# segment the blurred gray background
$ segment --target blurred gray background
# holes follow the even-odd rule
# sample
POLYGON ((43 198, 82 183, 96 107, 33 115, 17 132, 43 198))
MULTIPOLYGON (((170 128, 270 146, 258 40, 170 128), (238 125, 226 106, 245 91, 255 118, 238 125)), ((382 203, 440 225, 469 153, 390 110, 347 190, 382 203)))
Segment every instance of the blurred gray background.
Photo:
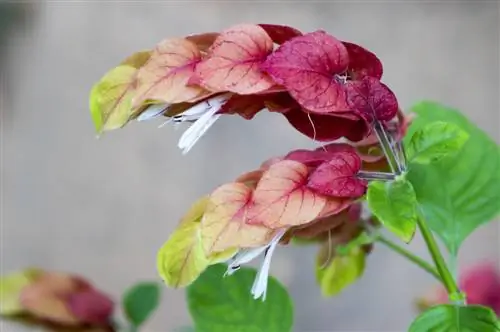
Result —
MULTIPOLYGON (((499 142, 499 3, 495 1, 443 1, 438 2, 420 1, 321 1, 185 1, 131 2, 78 1, 36 2, 27 5, 27 12, 14 20, 14 24, 2 31, 1 156, 1 273, 31 265, 83 274, 117 298, 126 287, 140 279, 156 279, 155 262, 156 251, 167 238, 181 216, 195 199, 271 156, 282 154, 291 149, 312 146, 311 142, 296 132, 278 114, 261 114, 251 123, 237 117, 226 117, 216 124, 186 157, 175 146, 181 132, 169 127, 157 130, 158 123, 133 123, 124 129, 109 133, 97 140, 88 110, 88 94, 91 87, 105 72, 133 52, 151 47, 163 38, 201 32, 217 31, 239 22, 288 24, 306 32, 322 28, 342 39, 361 44, 378 54, 385 66, 384 81, 393 89, 405 110, 421 99, 431 99, 459 108, 499 142)), ((315 248, 280 247, 270 271, 288 286, 295 301, 295 331, 404 331, 415 314, 411 300, 435 283, 430 277, 381 246, 370 256, 365 276, 337 298, 322 298, 314 276, 315 248)), ((498 262, 500 255, 498 222, 482 228, 468 240, 461 254, 461 265, 485 259, 498 262)), ((183 291, 165 290, 162 306, 147 326, 149 331, 172 331, 175 327, 189 324, 183 291)), ((428 258, 418 237, 410 246, 420 254, 428 258)), ((14 327, 6 325, 2 332, 15 331, 14 327)))

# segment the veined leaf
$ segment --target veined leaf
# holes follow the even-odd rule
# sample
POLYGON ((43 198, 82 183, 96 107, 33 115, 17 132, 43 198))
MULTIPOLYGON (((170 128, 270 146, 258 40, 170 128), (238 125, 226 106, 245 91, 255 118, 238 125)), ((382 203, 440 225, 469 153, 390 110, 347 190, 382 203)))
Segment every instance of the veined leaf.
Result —
POLYGON ((469 138, 459 153, 449 156, 429 165, 411 164, 407 178, 412 184, 415 190, 417 199, 429 226, 443 241, 452 255, 456 255, 461 244, 476 228, 490 221, 497 216, 500 206, 500 151, 498 145, 465 117, 457 111, 432 102, 423 102, 417 105, 412 109, 417 115, 410 126, 404 143, 407 147, 414 133, 430 123, 437 121, 442 121, 456 125, 468 133, 469 138))
POLYGON ((265 301, 254 300, 250 292, 254 280, 256 276, 256 270, 249 268, 242 268, 230 277, 223 277, 227 269, 225 265, 220 264, 209 267, 188 289, 187 298, 190 312, 195 324, 197 331, 224 332, 228 331, 249 332, 287 332, 292 330, 293 320, 293 304, 285 288, 274 277, 269 277, 267 288, 267 296, 265 301))
POLYGON ((403 179, 389 182, 384 182, 374 181, 369 184, 367 195, 368 204, 373 213, 385 227, 407 243, 409 243, 413 237, 417 226, 417 202, 414 190, 410 182, 403 179))
POLYGON ((438 121, 429 124, 420 129, 413 134, 407 147, 407 156, 409 161, 412 162, 422 164, 428 164, 450 155, 458 153, 468 139, 469 135, 468 133, 455 124, 438 121))
POLYGON ((90 95, 90 109, 95 128, 98 134, 104 131, 116 129, 123 127, 129 120, 132 116, 132 100, 135 90, 135 76, 137 69, 128 65, 120 65, 107 73, 92 89, 90 95))
POLYGON ((443 305, 439 305, 430 308, 415 319, 409 328, 409 332, 495 332, 500 332, 500 324, 494 312, 489 308, 475 305, 467 306, 443 305))

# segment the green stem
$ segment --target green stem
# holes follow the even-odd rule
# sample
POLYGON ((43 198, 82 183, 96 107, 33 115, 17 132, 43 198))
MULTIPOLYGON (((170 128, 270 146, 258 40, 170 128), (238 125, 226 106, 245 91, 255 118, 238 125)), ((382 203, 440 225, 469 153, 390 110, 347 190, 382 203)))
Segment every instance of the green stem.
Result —
POLYGON ((397 253, 401 255, 417 265, 427 272, 433 276, 439 281, 441 282, 442 280, 439 273, 437 271, 433 266, 423 259, 415 255, 409 251, 386 238, 380 235, 375 239, 379 242, 385 245, 392 250, 397 253))
POLYGON ((459 303, 456 304, 463 304, 464 302, 459 289, 455 281, 453 276, 449 270, 442 255, 435 239, 431 231, 428 227, 421 215, 420 215, 417 222, 422 235, 441 278, 442 281, 448 293, 451 300, 459 303))

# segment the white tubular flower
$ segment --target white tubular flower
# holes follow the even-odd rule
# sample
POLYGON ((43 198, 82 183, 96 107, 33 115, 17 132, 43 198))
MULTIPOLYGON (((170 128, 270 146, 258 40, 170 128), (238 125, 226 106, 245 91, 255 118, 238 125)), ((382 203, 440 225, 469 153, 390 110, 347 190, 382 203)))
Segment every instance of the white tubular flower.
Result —
POLYGON ((220 114, 216 114, 230 97, 230 95, 226 94, 213 97, 199 103, 184 112, 183 113, 173 117, 173 122, 190 122, 194 121, 194 124, 185 131, 178 142, 178 146, 182 151, 183 154, 187 154, 195 144, 217 120, 220 116, 220 114))
POLYGON ((251 292, 255 300, 260 298, 264 301, 266 297, 267 286, 271 261, 272 256, 276 247, 287 230, 280 230, 267 245, 261 247, 243 250, 234 256, 229 263, 225 276, 231 275, 239 269, 242 264, 248 263, 263 253, 264 253, 264 259, 257 274, 252 287, 251 292))
POLYGON ((152 119, 162 115, 164 113, 168 110, 169 104, 155 104, 150 106, 143 112, 137 117, 137 121, 141 122, 144 121, 152 119))
MULTIPOLYGON (((194 123, 182 134, 177 146, 181 149, 183 154, 187 154, 195 144, 217 120, 220 116, 220 114, 215 114, 218 112, 231 96, 231 94, 224 94, 209 98, 196 104, 182 113, 169 118, 169 119, 158 127, 162 127, 171 122, 173 122, 175 127, 177 128, 179 124, 186 122, 194 123)), ((150 106, 138 116, 137 121, 144 121, 156 118, 168 111, 170 104, 156 104, 150 106)))
POLYGON ((229 263, 228 268, 224 276, 230 276, 235 272, 240 269, 241 265, 245 264, 250 262, 264 252, 268 247, 268 245, 260 247, 248 249, 244 249, 240 251, 231 259, 229 263))

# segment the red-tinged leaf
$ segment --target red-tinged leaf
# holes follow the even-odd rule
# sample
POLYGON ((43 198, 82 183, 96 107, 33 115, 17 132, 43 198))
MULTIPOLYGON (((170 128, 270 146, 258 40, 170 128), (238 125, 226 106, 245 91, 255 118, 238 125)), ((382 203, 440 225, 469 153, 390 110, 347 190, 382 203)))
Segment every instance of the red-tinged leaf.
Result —
POLYGON ((319 113, 344 112, 348 109, 346 104, 344 88, 334 75, 345 73, 349 62, 347 50, 339 40, 323 31, 315 31, 292 39, 284 43, 272 54, 268 57, 262 68, 269 73, 276 83, 285 86, 292 96, 303 107, 312 112, 319 113))
POLYGON ((309 167, 316 167, 328 160, 333 155, 327 151, 318 149, 316 150, 311 150, 299 149, 290 152, 286 155, 285 155, 284 159, 289 160, 293 160, 301 163, 309 167))
POLYGON ((289 160, 283 160, 272 165, 265 171, 254 192, 252 201, 253 205, 249 214, 248 223, 264 225, 271 228, 280 228, 300 225, 310 222, 316 218, 323 208, 326 202, 326 198, 315 193, 306 186, 308 174, 308 170, 307 166, 298 162, 289 160))
POLYGON ((361 167, 361 160, 357 154, 346 152, 340 152, 328 161, 322 164, 310 175, 307 186, 319 193, 327 196, 351 198, 356 198, 362 196, 366 190, 366 182, 357 178, 356 175, 359 171, 361 167))
POLYGON ((295 37, 303 35, 300 31, 294 28, 287 26, 282 25, 266 24, 259 24, 260 27, 263 28, 273 41, 274 43, 278 44, 282 44, 287 41, 295 37))
POLYGON ((265 108, 264 102, 266 98, 265 96, 253 95, 239 95, 235 94, 223 105, 218 113, 221 114, 237 114, 245 119, 250 120, 259 112, 265 108))
POLYGON ((289 110, 283 114, 294 128, 306 136, 317 141, 333 141, 338 139, 344 137, 351 141, 358 141, 367 136, 370 131, 369 125, 363 117, 359 116, 355 120, 333 114, 323 114, 325 115, 304 112, 300 109, 295 108, 289 110))
POLYGON ((210 47, 212 46, 216 39, 219 35, 219 33, 212 32, 210 33, 196 34, 187 36, 184 38, 194 43, 201 52, 207 52, 210 47))
POLYGON ((398 103, 394 94, 385 84, 381 83, 378 79, 370 77, 366 77, 359 81, 351 81, 347 83, 346 88, 348 104, 350 108, 367 116, 370 120, 375 119, 381 121, 388 121, 394 118, 398 111, 398 103))
POLYGON ((239 24, 222 32, 208 51, 208 57, 197 65, 196 74, 201 85, 211 91, 218 92, 227 91, 242 94, 251 94, 264 91, 275 85, 272 79, 260 69, 260 65, 266 58, 268 54, 272 52, 273 44, 272 40, 262 28, 256 25, 246 24, 239 24))
POLYGON ((258 247, 269 243, 274 234, 274 231, 262 225, 252 225, 248 223, 249 209, 251 207, 252 189, 243 183, 228 183, 218 188, 212 193, 202 220, 200 229, 202 245, 207 255, 223 251, 232 248, 245 248, 258 247))
POLYGON ((358 45, 351 43, 347 42, 343 42, 343 44, 346 48, 349 56, 348 75, 354 80, 359 80, 367 76, 376 78, 380 80, 382 76, 383 72, 383 67, 381 62, 375 54, 358 45))
POLYGON ((159 43, 153 51, 149 60, 138 72, 138 86, 137 93, 134 99, 134 105, 138 106, 145 102, 151 101, 169 103, 192 102, 206 97, 210 93, 198 86, 188 85, 188 81, 193 74, 197 63, 201 60, 201 53, 194 42, 181 38, 174 38, 165 40, 159 43))

